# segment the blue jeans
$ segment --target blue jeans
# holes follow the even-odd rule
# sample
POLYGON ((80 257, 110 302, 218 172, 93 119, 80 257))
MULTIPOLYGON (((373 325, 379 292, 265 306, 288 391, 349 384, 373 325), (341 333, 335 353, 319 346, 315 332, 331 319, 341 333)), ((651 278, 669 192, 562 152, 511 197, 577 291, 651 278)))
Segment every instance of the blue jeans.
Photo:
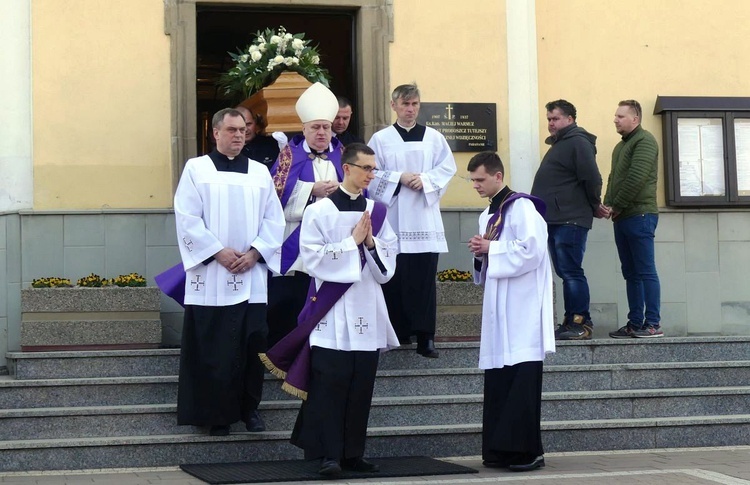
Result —
POLYGON ((590 296, 589 287, 582 266, 583 259, 589 229, 574 225, 556 225, 548 225, 548 243, 550 256, 556 273, 563 281, 563 293, 565 316, 567 318, 577 314, 584 316, 586 321, 590 320, 589 306, 590 302, 590 296))
POLYGON ((650 213, 631 216, 614 222, 614 233, 615 241, 621 263, 622 273, 626 283, 627 296, 629 308, 628 318, 632 327, 639 329, 646 325, 660 326, 660 284, 655 264, 654 237, 659 215, 650 213))

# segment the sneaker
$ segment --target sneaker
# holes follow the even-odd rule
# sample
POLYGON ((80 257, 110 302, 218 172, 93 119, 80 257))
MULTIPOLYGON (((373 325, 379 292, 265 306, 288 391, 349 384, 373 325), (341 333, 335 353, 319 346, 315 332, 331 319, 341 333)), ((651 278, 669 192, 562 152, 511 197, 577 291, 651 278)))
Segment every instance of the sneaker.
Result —
POLYGON ((568 331, 568 326, 567 322, 564 322, 557 327, 554 332, 555 337, 556 341, 560 339, 560 335, 568 331))
POLYGON ((647 325, 640 329, 633 331, 633 337, 638 338, 656 338, 665 336, 659 326, 647 325))
POLYGON ((629 338, 633 338, 635 332, 630 324, 626 324, 626 325, 613 332, 610 332, 609 335, 611 338, 620 339, 629 338))
POLYGON ((582 324, 570 323, 567 325, 565 329, 559 332, 555 331, 555 336, 556 340, 590 340, 592 337, 592 326, 587 322, 582 324))

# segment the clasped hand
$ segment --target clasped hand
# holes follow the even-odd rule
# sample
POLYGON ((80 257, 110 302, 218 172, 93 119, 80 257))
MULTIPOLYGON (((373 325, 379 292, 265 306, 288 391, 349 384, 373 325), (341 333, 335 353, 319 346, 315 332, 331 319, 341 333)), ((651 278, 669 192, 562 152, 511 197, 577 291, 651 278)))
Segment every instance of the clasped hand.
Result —
POLYGON ((326 197, 332 193, 338 188, 339 184, 337 181, 318 181, 314 183, 312 191, 312 195, 316 197, 326 197))
POLYGON ((487 254, 489 252, 489 248, 490 240, 486 239, 479 235, 475 235, 469 240, 468 245, 470 252, 476 256, 483 254, 487 254))
POLYGON ((416 173, 405 172, 401 174, 400 180, 401 184, 406 186, 412 189, 417 191, 422 190, 423 186, 420 176, 422 174, 416 173))
POLYGON ((245 272, 254 267, 257 262, 260 258, 260 254, 256 249, 252 248, 248 252, 244 253, 239 252, 231 248, 224 248, 214 255, 214 257, 221 265, 234 274, 245 272))
POLYGON ((368 249, 372 249, 375 245, 372 232, 372 223, 370 213, 366 210, 360 219, 354 227, 352 231, 352 236, 357 246, 363 242, 368 249))

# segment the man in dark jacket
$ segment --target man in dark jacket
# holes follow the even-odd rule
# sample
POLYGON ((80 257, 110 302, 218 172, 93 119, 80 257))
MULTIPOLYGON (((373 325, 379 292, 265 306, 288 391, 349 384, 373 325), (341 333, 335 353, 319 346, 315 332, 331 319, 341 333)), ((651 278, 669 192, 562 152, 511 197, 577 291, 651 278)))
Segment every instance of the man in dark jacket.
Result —
POLYGON ((550 256, 556 273, 563 281, 563 294, 565 314, 563 322, 554 332, 557 340, 587 340, 591 338, 593 326, 589 311, 590 298, 589 287, 582 266, 588 232, 591 228, 594 216, 599 218, 608 216, 608 211, 601 203, 602 178, 596 163, 596 137, 576 124, 576 107, 567 101, 560 99, 546 104, 549 136, 545 142, 551 146, 543 159, 535 176, 531 194, 542 199, 547 206, 545 219, 548 225, 548 242, 550 256))

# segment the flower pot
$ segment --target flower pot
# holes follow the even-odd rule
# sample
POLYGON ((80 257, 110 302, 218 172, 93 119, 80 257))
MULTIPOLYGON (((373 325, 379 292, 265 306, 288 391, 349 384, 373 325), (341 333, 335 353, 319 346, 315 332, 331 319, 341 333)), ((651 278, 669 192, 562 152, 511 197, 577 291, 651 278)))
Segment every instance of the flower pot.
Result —
POLYGON ((436 335, 438 340, 469 341, 478 341, 481 331, 481 323, 483 292, 483 287, 470 282, 437 281, 437 328, 436 335))
POLYGON ((142 349, 158 348, 161 344, 160 291, 157 287, 108 287, 96 288, 75 287, 71 288, 28 288, 22 290, 21 351, 30 351, 142 349))
POLYGON ((301 132, 301 123, 295 109, 296 102, 305 90, 312 84, 298 73, 291 71, 286 71, 281 73, 276 81, 243 101, 240 105, 249 109, 255 114, 262 114, 268 122, 266 132, 270 133, 275 131, 292 132, 301 132))

